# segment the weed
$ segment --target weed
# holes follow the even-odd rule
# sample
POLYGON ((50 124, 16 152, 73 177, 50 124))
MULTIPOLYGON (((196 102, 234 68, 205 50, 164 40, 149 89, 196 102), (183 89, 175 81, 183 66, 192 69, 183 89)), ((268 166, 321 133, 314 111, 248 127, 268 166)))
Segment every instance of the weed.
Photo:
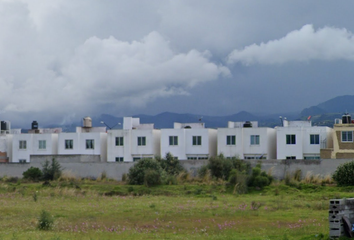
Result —
POLYGON ((54 220, 50 213, 44 210, 42 210, 38 219, 38 223, 37 228, 40 230, 51 230, 53 226, 54 222, 54 220))
POLYGON ((32 197, 33 197, 34 202, 37 202, 38 198, 37 192, 34 192, 32 197))

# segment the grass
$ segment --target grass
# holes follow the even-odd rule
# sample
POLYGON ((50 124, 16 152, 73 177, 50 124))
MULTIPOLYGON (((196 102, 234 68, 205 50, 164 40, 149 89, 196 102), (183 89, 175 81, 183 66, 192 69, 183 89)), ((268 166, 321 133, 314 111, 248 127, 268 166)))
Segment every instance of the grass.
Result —
POLYGON ((158 186, 149 188, 142 186, 129 186, 115 181, 96 181, 82 180, 76 181, 51 182, 52 187, 43 187, 41 183, 8 183, 4 182, 0 183, 0 239, 206 239, 243 239, 247 240, 256 239, 328 239, 329 226, 328 221, 328 213, 329 199, 336 198, 352 197, 352 189, 301 183, 297 188, 278 183, 260 190, 252 190, 247 194, 242 195, 232 194, 234 186, 226 186, 222 184, 207 184, 197 183, 181 185, 158 186), (39 215, 44 210, 51 214, 55 220, 52 230, 46 231, 41 231, 37 229, 39 215))

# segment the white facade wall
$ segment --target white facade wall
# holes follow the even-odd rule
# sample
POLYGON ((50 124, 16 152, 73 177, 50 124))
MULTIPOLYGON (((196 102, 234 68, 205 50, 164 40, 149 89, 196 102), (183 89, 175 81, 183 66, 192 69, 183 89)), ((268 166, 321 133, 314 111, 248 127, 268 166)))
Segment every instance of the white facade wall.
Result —
POLYGON ((29 162, 30 160, 30 155, 49 155, 53 154, 53 155, 58 153, 57 146, 58 134, 16 134, 11 136, 11 141, 9 138, 9 142, 11 142, 12 147, 11 151, 12 153, 9 157, 9 162, 18 162, 22 161, 29 162), (39 141, 46 141, 46 149, 39 149, 39 141), (20 148, 20 141, 26 141, 26 148, 20 148))
MULTIPOLYGON (((259 158, 274 159, 276 156, 276 133, 275 129, 269 128, 260 128, 256 127, 246 128, 242 127, 239 123, 236 128, 218 128, 218 139, 217 143, 218 151, 218 155, 222 154, 226 157, 237 157, 242 159, 249 158, 259 158), (227 136, 235 136, 236 140, 235 145, 227 145, 227 136), (251 136, 254 135, 259 136, 259 144, 251 144, 251 136)), ((257 124, 253 123, 252 126, 257 126, 257 124)))
POLYGON ((217 151, 216 145, 217 139, 217 131, 214 129, 207 129, 203 128, 204 126, 199 123, 193 127, 193 124, 181 124, 175 123, 175 129, 161 129, 161 157, 163 157, 169 152, 180 160, 187 160, 188 158, 197 159, 206 159, 212 156, 215 156, 217 151), (169 136, 178 136, 178 145, 169 145, 169 136), (201 145, 193 145, 193 137, 201 137, 201 145), (189 126, 193 128, 191 128, 181 128, 184 126, 189 126))
POLYGON ((107 146, 106 142, 107 137, 107 133, 103 132, 77 132, 73 133, 59 133, 58 140, 58 155, 78 155, 82 154, 87 155, 101 155, 101 161, 106 161, 106 150, 107 146), (93 149, 87 148, 86 144, 86 140, 94 140, 94 145, 93 149), (65 144, 66 140, 73 140, 73 145, 72 149, 66 148, 65 144))
POLYGON ((325 127, 316 126, 312 127, 306 126, 305 127, 299 126, 295 126, 293 127, 289 126, 287 127, 277 127, 277 159, 285 159, 290 157, 294 157, 297 159, 303 159, 311 157, 318 158, 320 157, 321 144, 328 142, 332 139, 331 135, 333 130, 331 128, 325 127), (296 135, 296 144, 287 144, 286 135, 296 135), (310 144, 310 135, 319 135, 319 144, 310 144))

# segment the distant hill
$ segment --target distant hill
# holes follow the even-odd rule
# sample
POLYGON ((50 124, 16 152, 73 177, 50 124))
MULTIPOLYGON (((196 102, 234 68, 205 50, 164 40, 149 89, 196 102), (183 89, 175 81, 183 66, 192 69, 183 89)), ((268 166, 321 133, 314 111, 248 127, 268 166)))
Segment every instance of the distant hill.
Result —
MULTIPOLYGON (((314 106, 309 107, 304 109, 299 113, 260 114, 250 113, 246 111, 242 111, 235 114, 224 116, 210 116, 185 113, 187 114, 182 114, 169 112, 165 112, 155 115, 135 115, 132 117, 139 117, 141 123, 154 123, 155 128, 173 128, 174 122, 187 123, 200 122, 198 121, 204 122, 207 128, 220 128, 227 127, 228 121, 258 121, 260 127, 272 127, 279 126, 280 124, 279 116, 287 117, 288 120, 304 120, 311 116, 313 125, 324 126, 328 126, 332 127, 335 118, 340 118, 344 112, 354 113, 354 95, 347 95, 343 96, 339 96, 314 106)), ((122 128, 123 121, 123 117, 118 117, 108 114, 100 114, 102 115, 92 117, 93 126, 103 126, 108 125, 109 127, 122 128), (102 120, 105 124, 101 124, 102 120)), ((50 127, 62 127, 64 131, 75 131, 76 126, 81 126, 82 122, 77 122, 69 125, 61 126, 55 126, 51 125, 50 127)))
POLYGON ((300 114, 302 116, 312 116, 324 114, 329 113, 339 113, 341 114, 345 112, 354 112, 354 95, 345 95, 343 96, 339 96, 326 101, 315 106, 303 109, 300 114))
MULTIPOLYGON (((209 116, 193 114, 183 114, 167 112, 161 113, 154 116, 150 115, 135 115, 131 117, 135 117, 140 118, 140 123, 154 123, 154 127, 158 129, 165 128, 173 128, 174 122, 187 123, 199 122, 203 122, 207 128, 220 128, 227 127, 228 121, 259 121, 259 126, 266 126, 273 127, 280 124, 278 115, 267 116, 258 116, 245 111, 240 112, 232 115, 222 116, 209 116)), ((122 128, 123 121, 123 117, 118 117, 111 115, 107 114, 103 114, 99 116, 92 117, 92 122, 93 126, 109 126, 109 128, 122 128), (105 123, 100 123, 103 121, 105 123)), ((63 131, 75 131, 76 126, 80 126, 83 124, 80 122, 79 122, 64 126, 59 126, 63 128, 63 131)))

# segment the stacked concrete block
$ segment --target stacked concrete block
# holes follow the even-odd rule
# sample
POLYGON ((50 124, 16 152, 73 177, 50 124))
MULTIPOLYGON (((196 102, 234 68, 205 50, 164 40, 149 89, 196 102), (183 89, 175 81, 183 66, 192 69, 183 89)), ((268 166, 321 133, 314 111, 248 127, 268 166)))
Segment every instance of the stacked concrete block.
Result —
POLYGON ((330 230, 329 235, 332 238, 348 235, 349 233, 346 234, 346 225, 347 227, 347 232, 352 230, 351 229, 353 223, 354 225, 354 198, 350 198, 346 199, 332 199, 330 200, 329 211, 329 226, 330 230))

